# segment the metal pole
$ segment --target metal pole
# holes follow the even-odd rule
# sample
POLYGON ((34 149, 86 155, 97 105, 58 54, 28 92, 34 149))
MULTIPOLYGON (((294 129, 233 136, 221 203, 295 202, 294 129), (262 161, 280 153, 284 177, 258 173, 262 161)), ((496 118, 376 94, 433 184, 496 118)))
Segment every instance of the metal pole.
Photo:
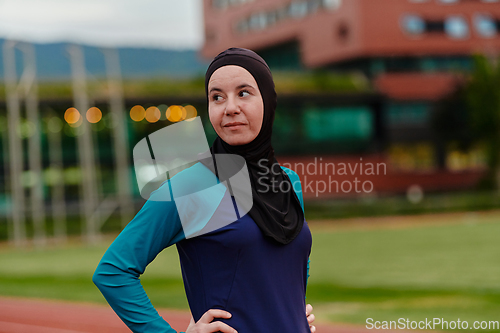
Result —
POLYGON ((53 132, 49 130, 47 131, 49 146, 49 158, 51 162, 50 164, 51 168, 55 170, 60 177, 58 182, 52 186, 52 215, 54 222, 54 235, 58 241, 65 241, 67 236, 66 219, 66 209, 65 192, 63 172, 63 164, 62 141, 61 139, 62 131, 57 132, 53 132))
POLYGON ((79 162, 81 166, 83 177, 81 187, 83 193, 84 209, 84 213, 86 228, 86 234, 88 242, 96 242, 98 237, 97 230, 96 218, 93 218, 93 214, 97 206, 97 191, 95 171, 95 164, 91 129, 87 120, 85 119, 86 113, 89 108, 89 103, 87 93, 86 76, 83 51, 80 46, 72 44, 67 48, 70 55, 72 71, 72 84, 74 105, 83 118, 80 126, 83 126, 82 133, 77 138, 79 154, 79 162))
MULTIPOLYGON (((10 192, 10 185, 8 181, 9 177, 9 157, 8 153, 9 149, 8 130, 8 126, 5 126, 1 133, 2 143, 2 153, 3 175, 3 194, 6 199, 10 192)), ((9 240, 13 239, 13 231, 11 226, 12 222, 11 215, 7 214, 5 219, 7 224, 8 238, 9 240)), ((7 122, 7 117, 6 120, 7 122)))
POLYGON ((9 171, 11 184, 12 200, 13 241, 16 246, 22 246, 26 241, 25 214, 24 212, 25 202, 24 191, 21 181, 21 176, 23 169, 22 142, 18 130, 20 123, 20 106, 17 88, 17 79, 15 59, 15 42, 7 40, 4 43, 3 47, 5 82, 8 116, 9 146, 9 154, 10 166, 9 171))
POLYGON ((45 228, 45 207, 43 195, 42 158, 41 134, 40 121, 38 106, 36 75, 36 63, 34 46, 31 44, 24 43, 19 45, 24 54, 24 68, 23 75, 20 81, 20 86, 24 89, 24 93, 26 101, 26 107, 27 119, 34 126, 34 130, 28 141, 28 159, 30 171, 34 174, 36 181, 30 191, 30 208, 34 229, 34 241, 36 245, 41 246, 46 245, 45 228))
POLYGON ((122 228, 130 221, 134 213, 132 197, 132 191, 130 182, 129 167, 128 135, 126 118, 124 117, 125 111, 119 55, 116 49, 105 48, 103 52, 105 56, 105 61, 108 81, 109 93, 109 104, 114 123, 112 130, 115 156, 115 171, 117 188, 117 192, 120 208, 122 228))

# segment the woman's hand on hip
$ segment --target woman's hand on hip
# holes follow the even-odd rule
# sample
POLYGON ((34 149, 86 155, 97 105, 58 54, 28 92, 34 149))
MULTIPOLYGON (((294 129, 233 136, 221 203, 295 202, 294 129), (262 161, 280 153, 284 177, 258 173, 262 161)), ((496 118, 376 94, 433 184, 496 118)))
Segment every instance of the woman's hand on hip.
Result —
POLYGON ((226 311, 217 309, 211 309, 205 312, 198 322, 195 323, 192 317, 189 325, 185 333, 211 333, 215 332, 232 333, 237 333, 237 331, 225 323, 219 321, 211 322, 216 318, 225 318, 227 319, 231 317, 230 313, 226 311))
POLYGON ((310 331, 313 333, 316 332, 316 329, 314 325, 312 325, 312 324, 315 319, 315 318, 314 314, 311 313, 313 309, 313 308, 311 304, 307 304, 306 307, 306 314, 308 322, 310 327, 310 331))

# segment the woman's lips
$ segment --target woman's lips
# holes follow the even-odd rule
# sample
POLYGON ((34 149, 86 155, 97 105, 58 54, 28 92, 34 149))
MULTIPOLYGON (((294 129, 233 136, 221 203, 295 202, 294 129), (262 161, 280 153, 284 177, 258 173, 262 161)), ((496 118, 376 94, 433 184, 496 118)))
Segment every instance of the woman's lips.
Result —
POLYGON ((231 130, 236 130, 240 129, 244 126, 246 126, 246 124, 240 123, 230 123, 223 126, 231 130))

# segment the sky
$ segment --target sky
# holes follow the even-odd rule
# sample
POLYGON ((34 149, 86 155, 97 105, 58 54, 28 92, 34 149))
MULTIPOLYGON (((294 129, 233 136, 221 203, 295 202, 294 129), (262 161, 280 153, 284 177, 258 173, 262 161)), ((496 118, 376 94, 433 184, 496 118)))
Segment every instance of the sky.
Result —
POLYGON ((0 37, 39 43, 64 42, 72 42, 98 46, 122 46, 147 47, 169 49, 199 49, 203 42, 203 19, 202 0, 47 0, 0 0, 0 37))

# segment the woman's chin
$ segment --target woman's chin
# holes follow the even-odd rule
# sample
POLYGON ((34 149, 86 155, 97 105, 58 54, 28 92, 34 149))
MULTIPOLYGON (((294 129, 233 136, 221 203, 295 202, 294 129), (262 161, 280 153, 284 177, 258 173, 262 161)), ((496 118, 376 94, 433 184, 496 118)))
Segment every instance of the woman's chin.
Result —
POLYGON ((243 145, 250 142, 251 141, 237 141, 233 142, 228 142, 229 145, 234 146, 238 146, 243 145))
POLYGON ((234 137, 229 137, 223 140, 227 143, 232 146, 237 146, 246 144, 252 141, 253 139, 248 137, 240 136, 232 136, 234 137))

